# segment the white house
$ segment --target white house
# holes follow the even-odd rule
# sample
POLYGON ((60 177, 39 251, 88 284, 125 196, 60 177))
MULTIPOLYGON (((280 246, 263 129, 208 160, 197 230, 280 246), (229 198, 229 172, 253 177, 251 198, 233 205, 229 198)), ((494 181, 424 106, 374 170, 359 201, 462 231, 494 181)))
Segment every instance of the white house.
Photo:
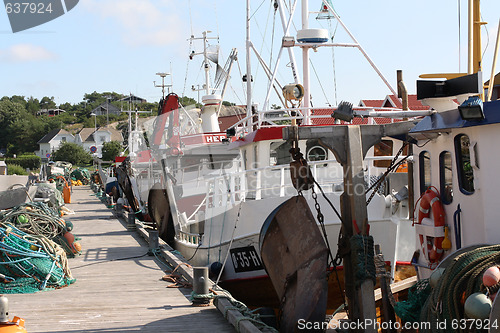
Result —
POLYGON ((75 139, 73 135, 67 131, 63 129, 56 129, 51 131, 43 137, 38 141, 40 148, 39 150, 35 152, 38 157, 39 155, 42 159, 42 161, 47 161, 50 157, 53 151, 57 150, 62 142, 74 142, 75 139))
POLYGON ((92 128, 83 128, 75 137, 75 143, 82 145, 84 149, 92 154, 96 153, 98 157, 102 157, 102 147, 105 142, 116 141, 121 142, 123 141, 123 137, 120 131, 112 127, 102 127, 95 130, 92 128))

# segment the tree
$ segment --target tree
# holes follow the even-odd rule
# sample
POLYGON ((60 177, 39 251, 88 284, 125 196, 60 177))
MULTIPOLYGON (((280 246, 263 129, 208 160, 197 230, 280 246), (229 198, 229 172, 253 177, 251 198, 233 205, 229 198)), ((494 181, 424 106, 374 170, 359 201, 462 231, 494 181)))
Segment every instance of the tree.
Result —
POLYGON ((122 149, 122 144, 118 141, 109 141, 111 142, 107 142, 103 143, 102 150, 102 160, 107 161, 114 161, 115 157, 117 157, 120 153, 122 149))
POLYGON ((75 165, 88 164, 92 159, 91 155, 80 146, 78 144, 67 142, 62 143, 58 150, 57 150, 52 154, 53 160, 58 161, 66 161, 71 163, 75 165))
POLYGON ((196 105, 198 107, 199 104, 197 103, 195 99, 186 96, 182 96, 184 97, 179 98, 179 103, 183 106, 185 107, 191 105, 196 105))
POLYGON ((40 104, 41 108, 45 109, 46 110, 51 109, 55 109, 56 108, 56 104, 54 101, 54 97, 48 97, 46 96, 41 99, 40 104))
POLYGON ((27 100, 26 107, 26 111, 35 116, 40 109, 40 103, 38 99, 31 97, 27 100))

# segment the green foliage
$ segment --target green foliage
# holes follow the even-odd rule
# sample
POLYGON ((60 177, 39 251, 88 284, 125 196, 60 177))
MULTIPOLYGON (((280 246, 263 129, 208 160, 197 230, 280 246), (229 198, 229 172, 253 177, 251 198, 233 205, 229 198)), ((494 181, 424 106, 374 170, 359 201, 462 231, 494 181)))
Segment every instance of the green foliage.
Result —
MULTIPOLYGON (((130 106, 125 102, 118 102, 118 100, 127 96, 113 92, 105 92, 99 93, 95 91, 84 95, 84 100, 76 104, 62 103, 58 106, 67 112, 51 117, 44 115, 37 115, 38 111, 57 107, 53 97, 45 96, 40 99, 36 98, 16 95, 10 97, 6 96, 0 98, 0 148, 7 149, 7 156, 18 155, 24 152, 33 152, 39 149, 38 141, 51 130, 65 128, 69 125, 80 124, 87 128, 94 128, 94 119, 97 123, 97 127, 107 126, 106 116, 90 116, 92 110, 102 103, 106 103, 107 96, 110 96, 109 103, 126 110, 130 106)), ((140 113, 138 117, 149 117, 157 114, 158 102, 133 104, 131 108, 143 111, 152 110, 152 113, 140 113)), ((126 129, 128 115, 124 113, 120 115, 109 114, 109 122, 124 121, 123 129, 126 129)), ((194 98, 186 97, 180 98, 180 103, 185 107, 201 107, 194 98)), ((224 101, 224 105, 235 105, 229 102, 224 101)), ((123 133, 125 138, 127 133, 123 133)))
POLYGON ((236 104, 231 102, 225 101, 223 101, 222 104, 224 106, 235 106, 236 104))
POLYGON ((66 161, 71 163, 75 165, 81 165, 90 163, 92 159, 91 155, 82 148, 84 147, 74 143, 66 142, 62 143, 58 150, 55 151, 52 155, 53 160, 58 161, 66 161))
POLYGON ((179 98, 179 103, 183 106, 185 107, 191 105, 196 105, 198 107, 200 106, 195 99, 186 96, 182 96, 184 97, 179 98))
POLYGON ((120 142, 116 141, 110 141, 112 142, 107 142, 103 143, 102 150, 102 160, 107 161, 114 161, 115 157, 119 155, 122 149, 122 145, 120 142))
POLYGON ((9 164, 7 168, 7 174, 10 175, 26 175, 28 174, 25 169, 21 166, 16 164, 9 164))
POLYGON ((28 154, 24 155, 18 156, 15 158, 6 158, 4 162, 8 165, 17 165, 25 169, 28 168, 31 170, 39 169, 41 165, 41 159, 40 157, 33 154, 28 154))
POLYGON ((40 107, 43 109, 52 109, 56 108, 56 104, 54 101, 54 97, 48 97, 46 96, 42 98, 40 102, 40 107))

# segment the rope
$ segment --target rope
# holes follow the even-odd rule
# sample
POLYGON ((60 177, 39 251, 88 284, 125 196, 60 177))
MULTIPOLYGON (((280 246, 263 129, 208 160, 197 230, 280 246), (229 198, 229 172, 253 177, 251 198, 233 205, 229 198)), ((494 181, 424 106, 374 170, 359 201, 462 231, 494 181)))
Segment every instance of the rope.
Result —
POLYGON ((410 142, 406 141, 405 141, 398 152, 393 159, 387 169, 381 177, 373 184, 366 191, 366 195, 371 189, 375 188, 367 201, 367 205, 370 205, 369 204, 373 198, 387 176, 387 175, 402 164, 410 156, 406 156, 396 163, 397 160, 402 153, 404 149, 408 144, 410 142))
POLYGON ((64 236, 69 230, 69 229, 65 221, 59 217, 58 211, 41 202, 30 202, 14 207, 1 217, 0 224, 9 224, 14 225, 20 230, 27 234, 34 235, 40 235, 52 240, 62 246, 68 255, 73 256, 77 252, 64 236))
POLYGON ((6 281, 12 281, 12 282, 0 284, 0 293, 23 293, 34 292, 48 288, 58 288, 66 286, 76 281, 71 275, 65 251, 57 244, 42 235, 30 235, 25 233, 12 225, 2 223, 0 229, 0 276, 6 281))
POLYGON ((374 241, 372 236, 368 235, 353 235, 350 239, 350 243, 352 256, 351 258, 355 272, 354 272, 357 288, 361 285, 363 281, 370 279, 376 284, 376 271, 374 259, 374 241))
POLYGON ((226 290, 219 288, 216 290, 213 302, 216 307, 220 298, 225 298, 233 305, 226 308, 223 314, 226 319, 229 311, 234 310, 239 312, 244 316, 236 319, 235 327, 238 333, 240 330, 240 322, 246 320, 252 322, 258 329, 263 330, 270 332, 278 333, 279 331, 272 327, 262 322, 261 318, 267 317, 254 312, 260 309, 250 310, 244 303, 237 300, 226 290), (217 294, 217 292, 221 292, 221 294, 217 294))
MULTIPOLYGON (((500 262, 500 245, 494 245, 481 247, 464 253, 457 256, 446 269, 435 287, 430 294, 420 316, 420 321, 437 322, 447 321, 447 332, 453 332, 451 329, 451 320, 466 319, 462 302, 474 292, 479 292, 486 289, 482 284, 482 275, 487 268, 496 265, 500 262)), ((431 332, 443 331, 436 327, 432 327, 431 332)))

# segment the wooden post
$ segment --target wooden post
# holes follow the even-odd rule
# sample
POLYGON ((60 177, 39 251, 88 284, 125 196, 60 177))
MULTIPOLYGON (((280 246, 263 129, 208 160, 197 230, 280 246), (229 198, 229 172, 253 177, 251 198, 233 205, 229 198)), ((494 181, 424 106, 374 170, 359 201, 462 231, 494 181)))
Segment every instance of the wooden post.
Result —
MULTIPOLYGON (((355 231, 359 231, 361 235, 368 235, 368 224, 366 198, 364 182, 363 155, 361 136, 361 131, 359 125, 347 126, 346 146, 347 160, 344 166, 344 184, 343 207, 342 218, 346 224, 351 224, 350 234, 345 235, 349 239, 355 231)), ((376 327, 374 324, 376 320, 376 311, 374 295, 374 285, 372 280, 364 280, 359 288, 352 288, 348 295, 348 301, 351 313, 351 319, 360 323, 367 323, 370 319, 374 325, 364 327, 364 332, 376 332, 376 327)), ((344 266, 347 274, 346 281, 354 278, 352 275, 354 271, 351 260, 344 259, 344 266)))

